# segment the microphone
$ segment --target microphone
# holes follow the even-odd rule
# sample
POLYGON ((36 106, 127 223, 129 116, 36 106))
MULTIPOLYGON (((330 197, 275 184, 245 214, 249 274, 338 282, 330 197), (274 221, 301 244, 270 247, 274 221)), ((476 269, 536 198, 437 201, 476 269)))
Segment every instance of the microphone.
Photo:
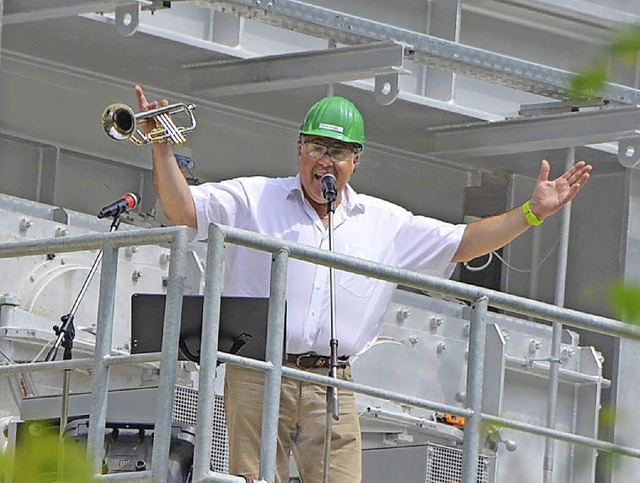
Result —
POLYGON ((124 195, 116 201, 102 208, 97 216, 98 218, 102 218, 110 216, 117 216, 128 210, 133 209, 137 206, 140 201, 140 196, 136 193, 131 192, 124 195))
POLYGON ((320 179, 322 188, 322 193, 324 198, 329 202, 335 202, 337 196, 337 192, 336 179, 334 175, 329 173, 325 173, 320 179))

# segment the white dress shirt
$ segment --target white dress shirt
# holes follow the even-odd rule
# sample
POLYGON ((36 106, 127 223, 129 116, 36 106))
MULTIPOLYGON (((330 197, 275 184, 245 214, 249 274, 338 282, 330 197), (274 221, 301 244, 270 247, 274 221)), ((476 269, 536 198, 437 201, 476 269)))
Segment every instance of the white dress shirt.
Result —
MULTIPOLYGON (((347 184, 334 215, 334 251, 393 266, 441 277, 449 277, 455 267, 451 260, 459 245, 466 225, 454 225, 423 216, 417 216, 398 206, 380 199, 357 193, 347 184)), ((219 223, 323 249, 328 249, 328 231, 311 205, 304 197, 300 181, 297 176, 286 178, 248 177, 190 187, 197 214, 197 230, 191 232, 191 238, 203 239, 207 237, 209 223, 219 223)), ((312 351, 326 355, 330 354, 330 319, 329 268, 290 258, 287 275, 287 353, 298 353, 312 351)), ((336 323, 339 355, 355 355, 380 333, 383 314, 391 299, 395 284, 336 270, 336 323)), ((271 257, 269 253, 229 244, 223 291, 226 295, 263 297, 269 294, 271 257)))

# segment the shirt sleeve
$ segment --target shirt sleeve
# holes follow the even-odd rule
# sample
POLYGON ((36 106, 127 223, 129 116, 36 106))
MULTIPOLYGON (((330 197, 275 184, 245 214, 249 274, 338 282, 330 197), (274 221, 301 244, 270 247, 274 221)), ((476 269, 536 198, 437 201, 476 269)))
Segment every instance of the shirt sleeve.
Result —
POLYGON ((414 270, 429 275, 448 278, 453 272, 455 264, 450 261, 459 247, 466 225, 464 224, 453 224, 423 216, 419 216, 408 213, 395 238, 394 245, 398 267, 414 270))
POLYGON ((190 233, 190 240, 203 240, 207 238, 209 224, 214 223, 241 227, 249 210, 249 201, 243 183, 239 178, 218 183, 206 183, 201 185, 189 187, 195 205, 197 222, 197 229, 190 233))

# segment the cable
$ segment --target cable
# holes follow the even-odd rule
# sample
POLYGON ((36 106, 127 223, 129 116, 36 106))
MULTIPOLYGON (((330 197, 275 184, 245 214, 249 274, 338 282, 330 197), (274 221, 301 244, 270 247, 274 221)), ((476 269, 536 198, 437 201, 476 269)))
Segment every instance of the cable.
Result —
POLYGON ((487 262, 480 266, 476 267, 470 266, 467 261, 463 263, 466 269, 472 272, 478 272, 483 270, 487 268, 492 261, 493 260, 493 256, 495 252, 489 252, 488 254, 488 258, 487 262))
MULTIPOLYGON (((37 395, 33 381, 30 373, 21 373, 19 376, 16 374, 6 376, 10 382, 9 387, 13 398, 16 405, 20 405, 23 398, 32 395, 37 395)), ((20 364, 14 361, 5 353, 0 348, 0 355, 5 358, 9 365, 18 365, 20 364)))
POLYGON ((48 346, 56 341, 56 338, 52 338, 46 342, 38 353, 31 362, 33 363, 37 362, 37 360, 44 352, 48 347, 48 346))
POLYGON ((507 263, 502 257, 495 253, 496 257, 506 266, 510 269, 522 273, 527 273, 532 272, 538 269, 541 265, 547 261, 547 260, 555 250, 558 243, 558 239, 556 239, 553 246, 551 248, 548 253, 537 265, 530 269, 520 269, 512 266, 507 263))
POLYGON ((521 273, 528 273, 532 272, 536 270, 542 266, 547 260, 555 250, 558 243, 558 239, 556 239, 553 245, 546 256, 535 266, 529 269, 521 269, 513 266, 506 262, 498 253, 494 251, 489 253, 489 257, 487 262, 482 265, 478 267, 473 267, 468 265, 468 261, 463 263, 466 269, 472 272, 477 272, 483 270, 487 268, 491 262, 494 255, 498 259, 508 268, 514 271, 521 273))

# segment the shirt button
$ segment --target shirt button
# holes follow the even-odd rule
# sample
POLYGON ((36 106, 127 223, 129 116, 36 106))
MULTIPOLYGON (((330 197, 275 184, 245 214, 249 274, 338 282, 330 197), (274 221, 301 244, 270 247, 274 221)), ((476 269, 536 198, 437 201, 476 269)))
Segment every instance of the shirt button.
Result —
POLYGON ((315 316, 315 312, 311 312, 311 315, 314 316, 315 316))

